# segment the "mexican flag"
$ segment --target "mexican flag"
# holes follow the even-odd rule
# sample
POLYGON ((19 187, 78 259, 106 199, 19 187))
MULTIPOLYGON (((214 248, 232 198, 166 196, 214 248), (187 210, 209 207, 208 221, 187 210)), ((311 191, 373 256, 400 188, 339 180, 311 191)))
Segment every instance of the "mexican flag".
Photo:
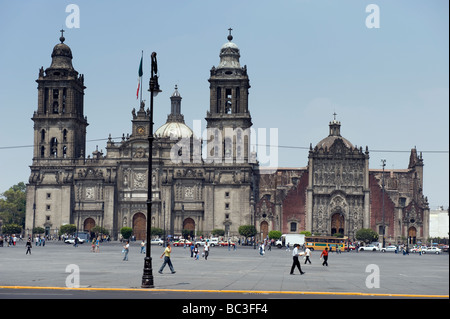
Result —
POLYGON ((137 100, 139 97, 139 92, 141 88, 141 81, 143 73, 142 67, 143 61, 143 57, 141 56, 140 64, 138 72, 138 85, 136 95, 137 100))

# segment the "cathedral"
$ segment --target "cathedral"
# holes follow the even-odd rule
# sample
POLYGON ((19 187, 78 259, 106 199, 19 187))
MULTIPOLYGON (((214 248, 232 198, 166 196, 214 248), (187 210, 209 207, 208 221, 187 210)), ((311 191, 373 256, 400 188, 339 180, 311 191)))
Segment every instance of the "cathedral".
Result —
POLYGON ((26 226, 30 234, 34 227, 43 227, 48 235, 56 235, 62 224, 75 224, 80 231, 90 231, 95 225, 107 229, 113 239, 119 239, 121 227, 131 227, 137 239, 145 239, 147 219, 151 218, 151 225, 164 230, 165 234, 180 235, 186 231, 192 235, 210 236, 214 229, 222 229, 227 237, 239 236, 238 229, 240 225, 254 225, 260 238, 266 238, 270 230, 277 230, 283 233, 298 233, 306 230, 315 235, 329 235, 340 233, 352 239, 360 228, 371 228, 391 242, 404 241, 407 237, 411 243, 429 236, 429 210, 427 198, 423 196, 423 158, 415 149, 411 150, 409 165, 406 169, 387 170, 369 169, 369 148, 356 147, 341 135, 341 123, 334 118, 329 124, 329 134, 313 147, 311 143, 306 167, 290 168, 268 168, 259 166, 257 154, 251 151, 252 120, 248 98, 250 86, 247 66, 240 66, 240 50, 229 33, 226 43, 220 48, 220 62, 209 71, 210 105, 206 113, 206 136, 196 136, 192 129, 186 125, 181 111, 182 97, 176 85, 170 100, 170 111, 164 124, 151 133, 150 110, 141 102, 138 110, 131 109, 131 131, 119 141, 107 140, 104 154, 97 149, 87 156, 86 147, 86 129, 88 125, 84 110, 84 75, 77 72, 72 65, 72 52, 63 35, 53 49, 50 68, 40 68, 38 79, 38 106, 32 117, 34 124, 34 149, 27 191, 26 226), (151 183, 152 208, 151 216, 147 216, 148 183, 151 183), (153 147, 149 149, 149 135, 154 136, 153 147))

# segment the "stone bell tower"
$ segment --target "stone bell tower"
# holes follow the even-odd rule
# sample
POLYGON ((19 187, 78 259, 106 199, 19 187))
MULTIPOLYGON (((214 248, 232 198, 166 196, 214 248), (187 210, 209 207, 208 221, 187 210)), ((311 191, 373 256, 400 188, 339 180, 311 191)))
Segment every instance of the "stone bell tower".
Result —
POLYGON ((34 121, 34 143, 33 164, 38 164, 41 160, 48 161, 58 161, 66 159, 77 159, 85 155, 87 120, 84 115, 84 75, 79 75, 72 65, 72 53, 70 48, 64 43, 65 39, 61 30, 60 42, 53 48, 51 65, 45 70, 41 67, 38 80, 38 109, 34 113, 32 120, 34 121))
POLYGON ((231 28, 229 28, 230 33, 227 38, 228 42, 221 47, 220 54, 220 64, 216 67, 212 67, 209 80, 210 84, 210 108, 206 116, 208 135, 207 157, 211 160, 221 163, 248 163, 249 158, 250 128, 252 125, 251 116, 248 107, 248 91, 250 87, 246 66, 241 67, 239 61, 240 55, 240 51, 236 44, 232 42, 231 28))

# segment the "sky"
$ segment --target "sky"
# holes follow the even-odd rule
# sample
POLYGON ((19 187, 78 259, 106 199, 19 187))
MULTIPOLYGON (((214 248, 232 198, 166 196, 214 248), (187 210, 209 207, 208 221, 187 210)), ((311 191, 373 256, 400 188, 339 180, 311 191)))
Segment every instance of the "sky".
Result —
MULTIPOLYGON (((157 52, 159 81, 162 91, 154 100, 155 129, 164 124, 170 109, 170 98, 176 84, 182 97, 182 110, 186 124, 192 128, 199 120, 204 130, 206 113, 209 108, 209 79, 211 66, 218 66, 221 46, 227 42, 228 29, 232 28, 233 42, 240 48, 240 66, 246 65, 250 80, 249 107, 256 135, 256 150, 262 166, 289 167, 307 167, 309 145, 314 146, 329 134, 329 123, 334 117, 341 122, 341 135, 355 145, 369 148, 369 169, 381 169, 382 158, 386 161, 385 170, 407 168, 411 149, 415 147, 422 153, 424 164, 424 193, 432 209, 449 204, 449 3, 445 0, 403 0, 393 1, 371 0, 286 0, 274 1, 258 0, 126 1, 8 1, 0 1, 0 194, 19 182, 28 182, 33 154, 33 113, 37 108, 37 82, 39 67, 50 67, 52 49, 59 41, 61 27, 65 29, 65 42, 72 50, 74 68, 84 76, 86 88, 84 106, 89 125, 87 129, 87 155, 97 148, 104 151, 109 134, 118 141, 123 134, 131 134, 131 110, 140 108, 136 96, 139 62, 143 51, 143 88, 148 89, 151 51, 157 52), (75 4, 79 14, 71 8, 75 4)), ((144 91, 144 99, 149 100, 148 92, 144 91)))

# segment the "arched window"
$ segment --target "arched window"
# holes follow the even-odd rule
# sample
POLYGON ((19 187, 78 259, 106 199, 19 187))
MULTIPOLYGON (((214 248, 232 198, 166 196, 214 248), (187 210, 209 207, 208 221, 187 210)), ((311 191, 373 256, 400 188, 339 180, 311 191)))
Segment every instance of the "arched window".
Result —
POLYGON ((41 132, 41 142, 45 142, 45 136, 46 134, 44 129, 42 129, 41 132))
POLYGON ((43 146, 41 146, 40 155, 42 158, 45 157, 45 147, 43 146))
POLYGON ((58 143, 57 139, 54 137, 53 137, 50 142, 50 155, 54 157, 57 157, 57 153, 58 143))

